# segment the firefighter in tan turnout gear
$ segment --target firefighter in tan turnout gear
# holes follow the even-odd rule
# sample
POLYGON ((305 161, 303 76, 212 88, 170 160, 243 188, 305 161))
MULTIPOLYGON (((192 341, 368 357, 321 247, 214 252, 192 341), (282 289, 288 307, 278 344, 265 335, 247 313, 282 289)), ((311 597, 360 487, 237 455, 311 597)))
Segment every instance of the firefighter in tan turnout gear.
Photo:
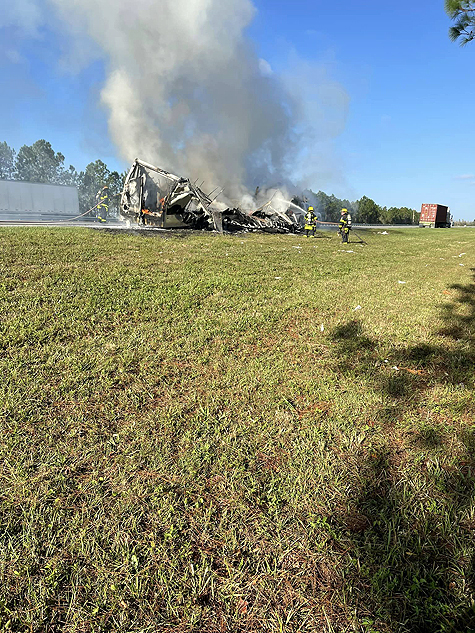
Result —
POLYGON ((310 234, 315 237, 316 225, 316 216, 314 212, 314 208, 311 206, 309 206, 306 214, 305 215, 305 234, 308 239, 310 234))
POLYGON ((97 207, 97 219, 101 222, 105 222, 108 214, 109 208, 109 189, 106 184, 96 195, 96 199, 99 203, 97 207))

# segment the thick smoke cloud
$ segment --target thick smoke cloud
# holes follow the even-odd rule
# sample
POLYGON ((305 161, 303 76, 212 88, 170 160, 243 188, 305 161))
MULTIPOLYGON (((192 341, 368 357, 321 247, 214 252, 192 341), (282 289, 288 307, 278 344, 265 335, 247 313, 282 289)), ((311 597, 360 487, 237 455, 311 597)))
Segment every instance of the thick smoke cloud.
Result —
POLYGON ((303 174, 302 166, 298 167, 298 156, 305 158, 306 168, 318 157, 315 153, 320 138, 328 140, 328 131, 337 127, 332 119, 327 130, 326 112, 344 111, 347 97, 320 73, 316 78, 319 88, 301 94, 302 78, 292 82, 295 72, 279 78, 265 60, 259 59, 252 42, 245 33, 255 14, 255 6, 248 0, 136 0, 132 3, 127 0, 18 0, 23 15, 28 15, 33 27, 38 23, 38 11, 44 4, 55 8, 64 32, 68 32, 69 57, 90 62, 90 55, 101 55, 106 65, 107 79, 101 94, 102 101, 109 113, 110 134, 124 159, 130 163, 137 156, 179 174, 205 181, 207 187, 224 186, 229 198, 240 199, 259 184, 260 189, 288 182, 292 176, 303 174), (308 106, 305 101, 312 93, 322 104, 330 92, 330 107, 308 106))
POLYGON ((137 156, 176 172, 204 180, 208 186, 222 185, 235 197, 245 185, 276 182, 288 171, 286 161, 295 140, 293 130, 295 104, 290 94, 272 73, 269 65, 257 58, 251 42, 243 33, 254 16, 254 6, 247 0, 136 0, 132 3, 126 0, 52 0, 61 14, 78 33, 84 29, 102 49, 105 54, 109 69, 107 82, 102 92, 102 100, 110 112, 109 124, 112 137, 126 160, 131 161, 137 156))

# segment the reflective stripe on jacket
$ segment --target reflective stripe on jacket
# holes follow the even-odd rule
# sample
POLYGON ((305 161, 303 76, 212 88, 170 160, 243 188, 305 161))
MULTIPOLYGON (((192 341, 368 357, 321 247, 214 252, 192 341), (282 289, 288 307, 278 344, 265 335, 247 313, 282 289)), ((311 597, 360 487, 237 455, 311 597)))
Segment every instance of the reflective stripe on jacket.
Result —
POLYGON ((305 215, 305 230, 309 230, 314 228, 315 227, 316 217, 313 213, 309 212, 305 215))
POLYGON ((343 232, 349 232, 348 219, 343 216, 342 216, 339 223, 339 230, 343 232))

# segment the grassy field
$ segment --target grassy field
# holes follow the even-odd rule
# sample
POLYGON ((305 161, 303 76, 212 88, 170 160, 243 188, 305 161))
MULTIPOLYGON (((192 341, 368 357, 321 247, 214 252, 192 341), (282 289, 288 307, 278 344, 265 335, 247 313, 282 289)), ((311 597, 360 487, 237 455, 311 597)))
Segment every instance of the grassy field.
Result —
POLYGON ((0 230, 0 631, 5 632, 262 632, 461 633, 475 630, 475 349, 475 233, 471 229, 366 231, 366 244, 341 245, 335 233, 320 233, 317 239, 288 235, 180 233, 150 237, 80 229, 4 228, 0 230))

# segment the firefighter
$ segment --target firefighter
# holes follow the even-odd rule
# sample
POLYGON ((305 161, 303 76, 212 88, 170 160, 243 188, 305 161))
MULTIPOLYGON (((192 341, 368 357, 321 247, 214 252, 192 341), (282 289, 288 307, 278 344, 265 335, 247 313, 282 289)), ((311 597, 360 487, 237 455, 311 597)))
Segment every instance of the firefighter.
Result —
POLYGON ((314 212, 314 208, 311 206, 309 206, 306 214, 305 215, 305 234, 307 239, 311 233, 315 238, 316 224, 316 216, 314 212))
POLYGON ((351 217, 346 208, 341 209, 341 218, 339 223, 339 227, 338 231, 342 239, 342 243, 349 243, 349 232, 351 228, 351 217))
POLYGON ((96 195, 96 199, 100 202, 97 208, 97 219, 101 222, 106 222, 106 218, 108 214, 109 206, 109 189, 106 184, 96 195))

